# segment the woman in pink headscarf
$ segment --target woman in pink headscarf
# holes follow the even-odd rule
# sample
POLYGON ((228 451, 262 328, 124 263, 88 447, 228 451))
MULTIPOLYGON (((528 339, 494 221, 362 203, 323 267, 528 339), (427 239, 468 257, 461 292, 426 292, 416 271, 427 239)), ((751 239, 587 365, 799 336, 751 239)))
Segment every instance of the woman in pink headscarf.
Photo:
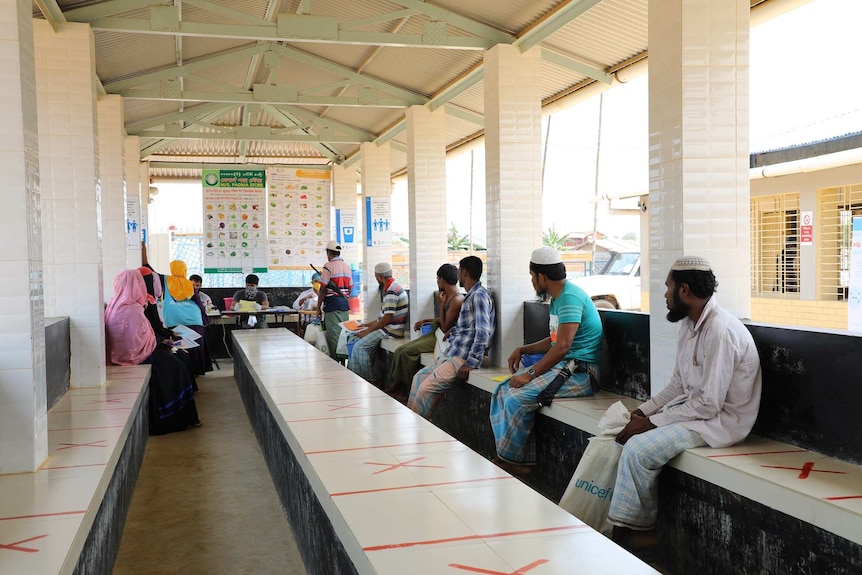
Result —
POLYGON ((143 276, 138 270, 123 270, 115 278, 113 284, 114 297, 108 303, 105 314, 105 320, 108 362, 114 365, 138 365, 150 357, 157 345, 157 341, 149 322, 144 315, 144 309, 148 302, 148 295, 143 276))
POLYGON ((113 282, 114 296, 107 305, 105 317, 107 360, 112 365, 127 365, 152 364, 149 386, 150 433, 155 435, 184 430, 188 427, 200 425, 193 396, 194 392, 193 383, 188 368, 171 352, 169 340, 159 342, 144 312, 145 307, 155 299, 148 293, 144 278, 140 270, 122 270, 113 282))

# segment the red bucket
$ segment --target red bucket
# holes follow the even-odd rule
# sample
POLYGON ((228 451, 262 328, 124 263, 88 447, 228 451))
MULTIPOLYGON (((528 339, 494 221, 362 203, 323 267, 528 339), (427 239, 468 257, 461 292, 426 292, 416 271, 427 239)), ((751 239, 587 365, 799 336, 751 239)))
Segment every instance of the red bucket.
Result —
POLYGON ((233 298, 231 297, 226 297, 228 298, 224 298, 225 311, 230 311, 232 310, 233 302, 233 298))

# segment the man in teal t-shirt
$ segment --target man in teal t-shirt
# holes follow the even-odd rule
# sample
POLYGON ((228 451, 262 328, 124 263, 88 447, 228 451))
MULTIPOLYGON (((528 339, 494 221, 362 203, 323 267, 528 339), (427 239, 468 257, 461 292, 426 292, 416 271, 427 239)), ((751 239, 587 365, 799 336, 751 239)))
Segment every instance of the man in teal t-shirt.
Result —
POLYGON ((576 360, 572 373, 562 384, 553 397, 580 397, 594 394, 592 381, 597 379, 601 348, 602 326, 599 315, 590 297, 580 288, 566 280, 566 271, 558 252, 549 246, 533 250, 530 263, 530 275, 537 295, 551 295, 549 337, 535 343, 515 349, 507 361, 513 376, 499 385, 491 398, 490 419, 495 438, 497 454, 494 462, 516 476, 530 473, 535 462, 535 451, 532 439, 532 432, 539 395, 550 386, 569 360, 576 360), (545 354, 535 365, 517 371, 522 354, 545 354))

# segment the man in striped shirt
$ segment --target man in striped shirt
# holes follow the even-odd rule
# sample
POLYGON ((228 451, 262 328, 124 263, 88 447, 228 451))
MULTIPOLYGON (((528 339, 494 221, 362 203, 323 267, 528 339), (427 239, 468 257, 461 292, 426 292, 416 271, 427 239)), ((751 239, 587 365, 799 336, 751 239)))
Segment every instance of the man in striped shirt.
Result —
POLYGON ((462 304, 458 320, 448 338, 448 347, 442 356, 438 357, 432 365, 421 370, 414 376, 407 406, 428 419, 445 392, 458 380, 466 381, 470 371, 480 366, 495 330, 495 311, 493 301, 480 281, 483 265, 482 261, 476 256, 467 256, 460 261, 458 276, 460 285, 468 291, 462 304))
POLYGON ((340 257, 341 247, 335 240, 327 242, 326 251, 328 261, 323 267, 320 277, 320 284, 318 298, 318 316, 323 315, 328 350, 331 357, 337 360, 336 348, 341 328, 339 324, 349 319, 349 304, 348 297, 353 286, 352 271, 349 265, 340 257))
POLYGON ((385 338, 390 337, 402 338, 404 336, 409 308, 408 294, 401 285, 396 282, 392 276, 392 266, 387 262, 377 263, 374 269, 376 279, 378 283, 381 302, 380 314, 377 320, 360 326, 362 329, 355 335, 359 338, 354 345, 348 364, 349 369, 369 381, 375 381, 375 357, 381 341, 385 338))

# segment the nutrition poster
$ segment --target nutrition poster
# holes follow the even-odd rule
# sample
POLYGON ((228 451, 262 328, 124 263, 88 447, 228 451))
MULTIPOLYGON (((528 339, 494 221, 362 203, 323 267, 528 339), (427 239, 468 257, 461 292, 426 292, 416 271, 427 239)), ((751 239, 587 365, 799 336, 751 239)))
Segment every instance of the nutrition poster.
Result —
POLYGON ((330 170, 302 168, 279 168, 268 169, 267 220, 268 227, 267 240, 267 264, 270 269, 309 269, 309 263, 320 265, 326 262, 325 247, 330 238, 330 214, 331 174, 330 170))
POLYGON ((264 170, 202 170, 204 229, 204 273, 263 273, 267 272, 266 251, 267 222, 266 217, 266 175, 264 170))

